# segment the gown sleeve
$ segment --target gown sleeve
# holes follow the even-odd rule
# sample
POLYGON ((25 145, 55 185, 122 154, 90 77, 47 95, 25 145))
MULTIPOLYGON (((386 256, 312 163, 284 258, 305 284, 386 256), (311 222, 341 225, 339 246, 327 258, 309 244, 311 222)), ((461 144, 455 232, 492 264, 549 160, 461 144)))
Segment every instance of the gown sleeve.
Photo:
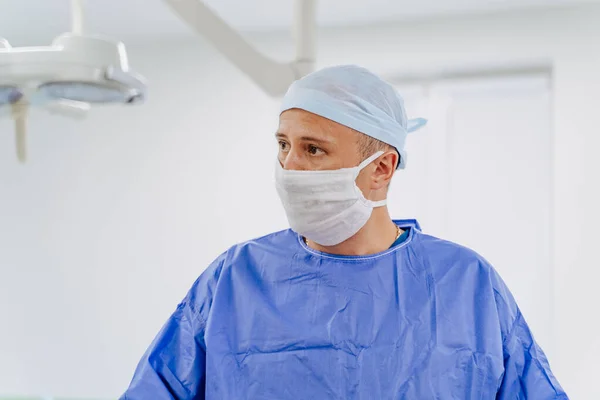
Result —
POLYGON ((553 374, 545 354, 534 338, 530 329, 512 295, 502 280, 494 270, 494 281, 496 301, 503 339, 504 374, 501 378, 496 396, 496 400, 521 399, 536 400, 569 399, 553 374))
POLYGON ((204 337, 207 319, 223 260, 223 255, 205 271, 200 276, 184 299, 163 326, 139 362, 129 387, 119 400, 145 400, 149 399, 162 400, 201 400, 205 398, 206 348, 204 337))

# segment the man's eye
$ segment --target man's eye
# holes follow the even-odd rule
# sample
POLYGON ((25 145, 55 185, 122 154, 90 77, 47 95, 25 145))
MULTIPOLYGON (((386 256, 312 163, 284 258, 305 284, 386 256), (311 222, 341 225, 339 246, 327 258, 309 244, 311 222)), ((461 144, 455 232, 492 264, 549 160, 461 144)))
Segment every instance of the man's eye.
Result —
POLYGON ((308 148, 308 152, 312 155, 320 154, 318 153, 323 151, 323 150, 313 145, 309 145, 308 148))
POLYGON ((287 143, 284 141, 278 141, 280 150, 285 151, 287 148, 287 143))

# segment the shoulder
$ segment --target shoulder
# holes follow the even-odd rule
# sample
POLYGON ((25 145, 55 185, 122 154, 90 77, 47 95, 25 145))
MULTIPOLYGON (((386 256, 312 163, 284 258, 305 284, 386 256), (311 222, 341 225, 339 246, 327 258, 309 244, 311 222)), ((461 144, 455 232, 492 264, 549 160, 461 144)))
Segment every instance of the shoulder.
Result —
POLYGON ((515 300, 508 287, 492 264, 485 258, 474 250, 456 243, 420 233, 415 239, 416 251, 416 256, 421 258, 424 265, 430 270, 437 293, 451 301, 458 299, 471 299, 476 302, 476 306, 481 308, 487 305, 497 313, 501 323, 503 332, 507 331, 510 325, 518 316, 518 308, 515 300))
POLYGON ((285 257, 289 257, 292 252, 296 250, 299 245, 298 236, 289 229, 276 232, 236 244, 229 248, 224 257, 224 269, 228 271, 242 267, 251 265, 253 261, 267 257, 272 258, 285 257))
POLYGON ((480 293, 485 290, 498 301, 509 304, 515 302, 506 285, 493 265, 483 256, 474 250, 459 244, 421 233, 417 233, 415 239, 415 254, 430 271, 434 282, 439 285, 451 287, 451 291, 460 288, 465 288, 480 293))
POLYGON ((471 274, 475 273, 484 274, 489 274, 494 272, 492 265, 480 254, 474 250, 462 245, 433 236, 417 232, 414 239, 414 245, 416 256, 420 258, 431 270, 436 275, 444 275, 449 273, 458 274, 471 274))
POLYGON ((255 260, 273 259, 273 257, 289 257, 291 246, 298 246, 298 239, 296 234, 288 230, 273 233, 234 245, 222 253, 211 262, 195 281, 180 306, 188 305, 195 313, 206 318, 214 297, 223 286, 222 281, 230 281, 233 274, 238 274, 243 270, 257 264, 255 260))
POLYGON ((290 252, 294 247, 299 245, 297 235, 288 229, 276 232, 236 244, 232 246, 216 258, 206 269, 196 281, 195 285, 207 283, 211 281, 218 281, 221 276, 225 274, 229 274, 232 270, 244 265, 251 264, 252 259, 261 258, 268 256, 289 256, 290 252))

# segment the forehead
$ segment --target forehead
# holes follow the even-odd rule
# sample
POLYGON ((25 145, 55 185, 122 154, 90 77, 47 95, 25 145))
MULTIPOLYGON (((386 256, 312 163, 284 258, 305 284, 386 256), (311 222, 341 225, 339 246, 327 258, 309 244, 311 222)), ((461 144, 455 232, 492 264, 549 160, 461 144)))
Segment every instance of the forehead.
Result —
POLYGON ((304 110, 298 109, 291 109, 283 112, 279 118, 279 126, 278 133, 291 137, 298 135, 306 135, 307 133, 334 141, 344 142, 346 141, 354 143, 357 138, 357 134, 354 130, 336 122, 304 110))

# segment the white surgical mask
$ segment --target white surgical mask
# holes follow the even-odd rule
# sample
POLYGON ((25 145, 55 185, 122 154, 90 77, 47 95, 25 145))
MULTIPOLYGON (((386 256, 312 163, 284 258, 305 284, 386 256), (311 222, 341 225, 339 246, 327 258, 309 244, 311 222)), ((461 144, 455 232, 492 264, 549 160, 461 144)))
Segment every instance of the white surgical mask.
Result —
POLYGON ((357 233, 368 221, 374 207, 380 207, 386 205, 386 200, 376 202, 366 199, 360 189, 356 184, 356 178, 362 170, 384 153, 380 151, 365 160, 357 167, 332 170, 304 171, 300 170, 285 170, 278 161, 276 165, 276 188, 283 204, 291 229, 301 235, 323 246, 331 246, 336 245, 348 239, 357 233))

